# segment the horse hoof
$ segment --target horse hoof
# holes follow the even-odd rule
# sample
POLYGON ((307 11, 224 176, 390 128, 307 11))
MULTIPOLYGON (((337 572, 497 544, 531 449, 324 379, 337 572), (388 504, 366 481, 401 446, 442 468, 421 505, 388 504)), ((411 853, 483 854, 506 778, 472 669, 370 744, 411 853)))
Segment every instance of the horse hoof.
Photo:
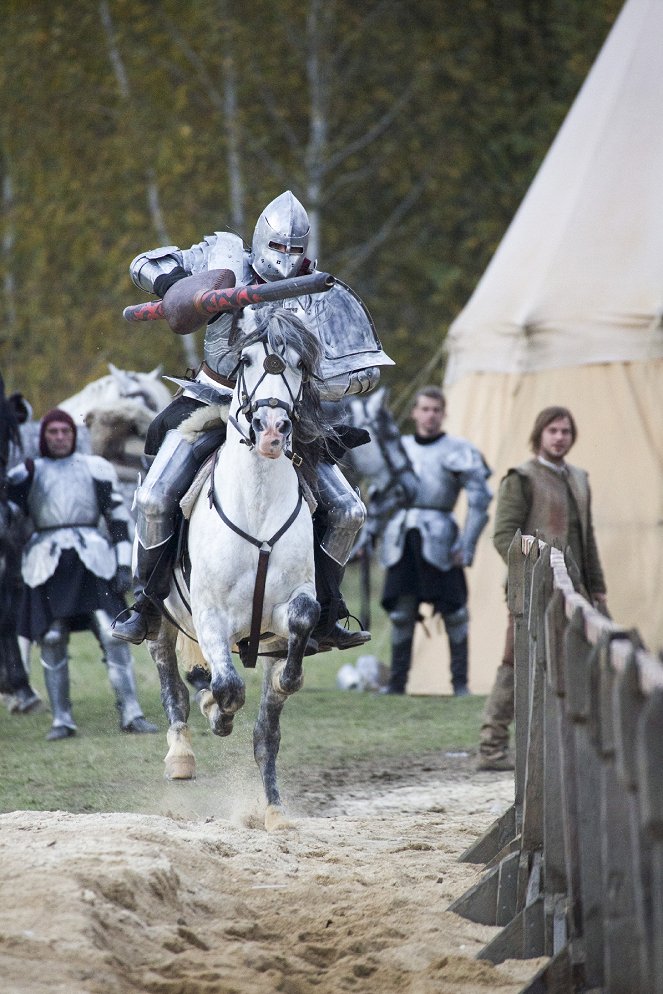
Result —
POLYGON ((265 812, 265 827, 268 832, 288 830, 296 827, 294 822, 288 819, 282 807, 275 805, 268 805, 265 812))
POLYGON ((168 756, 164 761, 165 767, 165 777, 169 780, 191 780, 195 779, 195 758, 186 756, 184 757, 175 757, 169 760, 168 756))
POLYGON ((190 780, 195 778, 195 758, 191 744, 191 737, 189 729, 186 725, 179 723, 170 727, 167 732, 167 739, 169 750, 164 759, 165 775, 168 780, 190 780))
POLYGON ((233 723, 234 715, 230 714, 224 714, 220 710, 212 726, 213 733, 221 737, 224 737, 230 735, 233 729, 233 723))

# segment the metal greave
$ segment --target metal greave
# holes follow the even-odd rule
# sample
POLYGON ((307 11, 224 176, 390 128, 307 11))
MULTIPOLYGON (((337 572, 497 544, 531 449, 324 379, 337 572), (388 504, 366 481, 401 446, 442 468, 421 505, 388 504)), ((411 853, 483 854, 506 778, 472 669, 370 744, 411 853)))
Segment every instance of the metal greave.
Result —
POLYGON ((192 445, 177 430, 171 429, 166 435, 145 479, 135 493, 136 533, 143 549, 151 550, 163 545, 174 534, 180 502, 193 480, 200 461, 192 445))
POLYGON ((344 477, 337 466, 322 461, 317 468, 317 480, 314 496, 327 515, 327 528, 321 540, 321 547, 328 556, 341 566, 345 566, 355 542, 357 534, 364 523, 366 515, 365 507, 360 497, 344 477))
POLYGON ((77 727, 71 714, 70 686, 67 651, 69 635, 69 629, 63 621, 55 621, 41 640, 41 662, 44 673, 44 680, 52 712, 52 727, 66 727, 75 731, 77 727))
POLYGON ((103 654, 103 661, 107 668, 109 681, 115 694, 117 707, 120 714, 121 724, 123 728, 130 724, 134 719, 143 715, 142 709, 137 699, 137 694, 132 655, 128 644, 112 637, 110 628, 112 619, 104 610, 97 610, 90 617, 90 627, 99 643, 103 654))

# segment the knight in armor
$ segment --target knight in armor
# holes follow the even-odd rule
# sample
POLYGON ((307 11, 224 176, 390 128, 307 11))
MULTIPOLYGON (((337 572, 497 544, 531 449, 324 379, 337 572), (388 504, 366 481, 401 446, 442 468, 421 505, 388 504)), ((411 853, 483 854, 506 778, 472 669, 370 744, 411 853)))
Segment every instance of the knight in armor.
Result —
MULTIPOLYGON (((170 405, 155 418, 147 434, 145 452, 151 466, 135 498, 136 531, 135 606, 115 621, 113 635, 136 644, 157 635, 160 619, 160 607, 169 592, 171 568, 175 557, 179 504, 204 460, 222 442, 218 430, 192 444, 176 429, 193 411, 233 392, 236 360, 229 351, 229 337, 237 325, 243 334, 255 329, 257 308, 247 307, 240 312, 222 312, 207 323, 204 344, 204 361, 194 380, 177 381, 182 389, 170 405)), ((135 285, 164 299, 164 306, 179 280, 213 270, 226 270, 237 287, 272 282, 317 272, 306 254, 311 229, 305 208, 289 190, 275 198, 262 212, 256 224, 250 250, 246 250, 239 235, 218 231, 186 250, 168 246, 140 254, 131 262, 130 271, 135 285)), ((379 381, 379 365, 393 364, 382 350, 367 310, 351 289, 338 281, 329 292, 283 300, 281 306, 291 308, 320 339, 323 351, 322 374, 319 386, 322 400, 336 402, 347 396, 371 391, 379 381)), ((350 648, 368 641, 371 633, 351 630, 338 622, 350 616, 339 589, 345 565, 365 517, 364 504, 331 458, 319 463, 314 493, 318 506, 314 519, 317 596, 322 608, 320 620, 312 636, 313 649, 350 648)), ((343 444, 349 447, 369 440, 365 432, 342 429, 343 444)))
POLYGON ((68 643, 70 631, 90 629, 99 642, 119 713, 121 730, 131 733, 157 732, 157 727, 146 720, 138 701, 130 649, 111 638, 111 622, 124 603, 122 595, 129 589, 132 521, 118 489, 118 478, 112 465, 103 458, 76 452, 76 426, 70 415, 57 408, 49 411, 41 421, 38 459, 27 459, 8 472, 7 485, 9 501, 30 520, 33 531, 22 555, 23 590, 17 627, 18 634, 40 645, 42 666, 53 718, 47 740, 65 739, 77 733, 70 698, 68 643), (107 534, 99 528, 103 517, 107 534))
MULTIPOLYGON (((387 693, 404 694, 410 668, 413 638, 421 603, 429 603, 443 618, 449 643, 453 691, 456 696, 468 695, 468 627, 467 588, 464 569, 472 564, 478 539, 488 520, 487 508, 492 496, 486 482, 490 472, 480 452, 466 440, 448 435, 442 429, 445 412, 445 397, 439 388, 430 385, 417 392, 411 414, 416 434, 402 437, 402 442, 418 481, 413 498, 390 518, 383 533, 382 564, 387 570, 381 603, 391 619, 391 670, 387 693), (461 532, 453 512, 462 489, 467 496, 467 515, 461 532)), ((366 535, 376 534, 382 529, 369 521, 366 535)))

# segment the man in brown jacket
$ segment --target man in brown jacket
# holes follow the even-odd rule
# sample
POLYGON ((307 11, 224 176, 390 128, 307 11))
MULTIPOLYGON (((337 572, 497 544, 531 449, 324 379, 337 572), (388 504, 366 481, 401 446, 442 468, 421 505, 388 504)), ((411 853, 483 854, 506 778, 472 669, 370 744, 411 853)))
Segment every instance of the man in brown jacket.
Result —
MULTIPOLYGON (((501 482, 498 494, 493 539, 495 547, 506 563, 510 544, 518 528, 523 534, 538 535, 548 541, 559 540, 564 548, 569 547, 580 572, 582 593, 600 610, 606 611, 606 587, 594 533, 591 509, 591 495, 587 472, 565 462, 565 457, 576 440, 577 430, 572 414, 567 408, 555 406, 543 409, 537 417, 530 438, 530 445, 535 457, 508 472, 501 482)), ((478 770, 509 770, 515 767, 509 752, 509 728, 514 716, 514 618, 509 615, 504 655, 485 707, 481 730, 478 770)))

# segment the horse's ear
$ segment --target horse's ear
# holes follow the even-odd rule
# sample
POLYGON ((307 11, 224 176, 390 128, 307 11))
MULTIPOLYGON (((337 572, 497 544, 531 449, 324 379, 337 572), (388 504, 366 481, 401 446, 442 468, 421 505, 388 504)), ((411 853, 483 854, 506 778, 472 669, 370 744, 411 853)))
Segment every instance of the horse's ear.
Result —
POLYGON ((133 382, 127 372, 118 368, 113 364, 109 362, 108 367, 113 378, 119 385, 120 389, 124 387, 130 388, 133 386, 133 382))
POLYGON ((160 378, 162 374, 163 370, 163 365, 160 364, 156 367, 148 374, 147 373, 148 378, 155 379, 155 380, 160 378))

